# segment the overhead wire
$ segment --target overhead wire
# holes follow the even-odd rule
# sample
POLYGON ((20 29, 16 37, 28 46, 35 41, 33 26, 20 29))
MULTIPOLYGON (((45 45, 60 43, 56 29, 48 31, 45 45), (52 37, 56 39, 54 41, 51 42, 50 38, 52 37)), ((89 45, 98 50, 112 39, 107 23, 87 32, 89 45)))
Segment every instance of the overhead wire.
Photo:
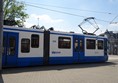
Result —
MULTIPOLYGON (((76 14, 66 12, 62 11, 60 11, 56 10, 43 7, 38 6, 33 4, 30 4, 26 3, 27 6, 30 6, 42 9, 55 12, 65 14, 69 15, 74 16, 85 18, 87 18, 87 16, 84 16, 76 14)), ((109 23, 110 21, 103 20, 101 19, 97 19, 96 17, 96 21, 97 20, 109 23)))
MULTIPOLYGON (((102 13, 102 14, 117 15, 115 13, 111 13, 112 12, 94 11, 94 10, 85 10, 86 9, 72 8, 72 7, 55 6, 55 5, 40 4, 40 3, 36 4, 35 5, 47 6, 47 7, 55 7, 55 8, 61 8, 61 9, 69 9, 69 10, 79 10, 79 11, 85 11, 86 12, 102 13)), ((25 2, 29 4, 33 4, 28 2, 25 2)), ((34 3, 33 3, 34 4, 34 3)))
POLYGON ((114 20, 118 17, 118 15, 117 15, 111 20, 110 24, 112 24, 114 20))
POLYGON ((71 15, 76 16, 83 17, 87 17, 85 16, 79 15, 66 12, 55 10, 51 9, 38 6, 30 4, 26 4, 26 5, 38 8, 47 10, 60 13, 71 15))

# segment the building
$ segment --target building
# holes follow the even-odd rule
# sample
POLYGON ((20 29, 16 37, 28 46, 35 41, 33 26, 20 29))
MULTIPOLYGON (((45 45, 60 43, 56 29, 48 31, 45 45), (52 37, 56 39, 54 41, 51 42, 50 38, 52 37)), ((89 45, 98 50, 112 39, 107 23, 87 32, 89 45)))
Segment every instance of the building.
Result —
POLYGON ((108 38, 108 53, 112 55, 118 55, 118 31, 114 32, 116 31, 111 31, 105 30, 107 31, 103 34, 100 35, 105 36, 108 38))

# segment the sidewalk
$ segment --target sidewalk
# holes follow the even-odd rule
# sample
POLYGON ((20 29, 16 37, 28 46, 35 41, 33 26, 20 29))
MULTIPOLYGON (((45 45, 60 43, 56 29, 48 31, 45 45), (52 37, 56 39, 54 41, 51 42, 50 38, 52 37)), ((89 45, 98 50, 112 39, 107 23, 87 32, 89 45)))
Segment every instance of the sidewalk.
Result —
POLYGON ((113 60, 118 60, 118 55, 109 55, 109 57, 108 61, 113 60))

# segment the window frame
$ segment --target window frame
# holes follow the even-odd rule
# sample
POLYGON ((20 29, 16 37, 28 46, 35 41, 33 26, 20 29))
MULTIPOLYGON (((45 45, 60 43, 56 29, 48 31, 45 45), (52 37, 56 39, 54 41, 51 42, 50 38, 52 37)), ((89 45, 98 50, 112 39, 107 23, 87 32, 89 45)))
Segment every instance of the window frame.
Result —
POLYGON ((97 40, 97 49, 100 50, 104 50, 104 41, 102 40, 97 40), (99 48, 99 41, 102 41, 102 46, 101 44, 102 48, 99 48))
POLYGON ((41 37, 37 34, 32 34, 31 36, 31 47, 34 48, 39 48, 40 38, 41 37), (37 36, 38 37, 37 41, 38 41, 37 45, 35 42, 35 44, 32 42, 37 39, 32 40, 34 39, 33 38, 32 36, 37 36))
MULTIPOLYGON (((22 38, 21 41, 21 53, 29 53, 30 51, 30 39, 28 38, 22 38), (28 40, 29 41, 28 45, 29 47, 27 52, 27 50, 25 51, 22 50, 22 41, 24 40, 28 40)), ((25 42, 23 45, 23 47, 25 43, 26 44, 25 42)), ((24 50, 24 47, 23 48, 24 50)), ((25 49, 26 49, 26 48, 25 47, 25 49)))
POLYGON ((65 37, 61 36, 59 37, 58 38, 58 48, 61 49, 71 49, 71 37, 65 37), (65 45, 65 48, 62 43, 65 43, 65 41, 59 41, 61 40, 65 40, 63 39, 67 39, 66 42, 66 44, 68 39, 69 41, 69 46, 65 45), (61 44, 62 44, 62 45, 61 46, 61 44))
POLYGON ((86 49, 91 50, 95 50, 96 48, 96 39, 86 39, 86 49), (88 48, 88 43, 90 44, 88 48), (90 45, 93 44, 94 43, 94 45, 90 45), (88 41, 89 41, 90 42, 88 42, 88 41), (93 41, 95 42, 92 42, 93 41))

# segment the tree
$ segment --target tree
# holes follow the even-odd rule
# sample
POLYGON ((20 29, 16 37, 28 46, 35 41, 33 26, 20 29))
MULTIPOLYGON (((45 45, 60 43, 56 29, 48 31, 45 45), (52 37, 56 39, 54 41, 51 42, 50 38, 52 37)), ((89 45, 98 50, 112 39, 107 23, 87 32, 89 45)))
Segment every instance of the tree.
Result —
POLYGON ((23 2, 19 2, 15 0, 4 0, 4 8, 3 6, 4 12, 4 20, 12 20, 13 22, 13 20, 18 24, 16 25, 21 26, 22 25, 23 26, 26 18, 28 18, 28 14, 26 14, 25 9, 25 4, 23 2))

